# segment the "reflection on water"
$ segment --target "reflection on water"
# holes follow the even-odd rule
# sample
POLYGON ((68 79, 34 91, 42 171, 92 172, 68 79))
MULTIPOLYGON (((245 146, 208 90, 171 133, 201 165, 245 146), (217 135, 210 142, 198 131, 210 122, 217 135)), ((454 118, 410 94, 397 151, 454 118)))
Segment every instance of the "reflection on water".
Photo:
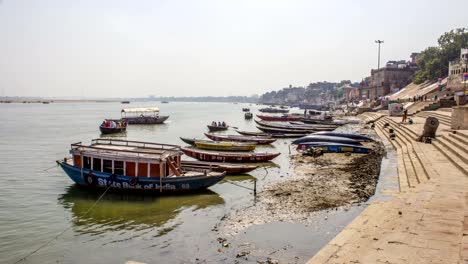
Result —
POLYGON ((183 210, 189 208, 194 211, 199 209, 217 205, 224 204, 224 200, 217 194, 209 190, 201 193, 175 196, 166 196, 158 197, 133 195, 112 193, 107 193, 91 211, 90 209, 102 193, 100 192, 91 192, 84 188, 77 185, 73 185, 67 189, 66 193, 60 196, 59 203, 72 212, 73 218, 73 224, 76 228, 77 232, 97 235, 110 231, 141 230, 151 229, 157 227, 161 227, 170 220, 175 218, 183 210))

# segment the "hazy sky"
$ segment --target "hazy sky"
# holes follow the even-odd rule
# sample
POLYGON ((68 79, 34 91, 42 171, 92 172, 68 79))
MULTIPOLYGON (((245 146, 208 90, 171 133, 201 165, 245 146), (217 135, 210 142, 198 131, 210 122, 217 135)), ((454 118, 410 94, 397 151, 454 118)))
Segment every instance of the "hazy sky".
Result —
POLYGON ((357 81, 370 74, 370 69, 377 65, 377 45, 374 40, 383 38, 382 61, 408 59, 411 52, 418 51, 436 43, 437 38, 443 33, 457 27, 468 27, 467 0, 451 1, 405 0, 383 1, 350 1, 240 0, 228 1, 218 0, 168 1, 118 0, 101 1, 95 0, 0 0, 0 88, 4 95, 39 96, 135 97, 153 95, 157 96, 248 95, 279 89, 288 85, 306 85, 310 82, 349 79, 357 81))

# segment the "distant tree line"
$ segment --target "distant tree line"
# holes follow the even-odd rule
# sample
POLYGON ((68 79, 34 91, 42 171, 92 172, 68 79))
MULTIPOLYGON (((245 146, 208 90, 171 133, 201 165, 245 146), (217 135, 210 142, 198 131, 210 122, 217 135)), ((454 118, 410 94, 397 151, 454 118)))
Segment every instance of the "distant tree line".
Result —
POLYGON ((453 61, 460 57, 460 48, 468 48, 468 30, 465 28, 459 28, 445 33, 438 38, 438 47, 429 47, 427 48, 419 54, 416 61, 420 69, 415 74, 413 80, 414 83, 419 84, 428 81, 432 81, 438 78, 446 77, 448 74, 449 61, 453 61))

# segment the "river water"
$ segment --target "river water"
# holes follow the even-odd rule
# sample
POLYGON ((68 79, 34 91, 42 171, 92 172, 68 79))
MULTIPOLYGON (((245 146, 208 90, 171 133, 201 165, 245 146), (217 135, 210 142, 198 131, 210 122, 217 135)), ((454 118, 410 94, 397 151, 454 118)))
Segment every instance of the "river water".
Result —
MULTIPOLYGON (((256 131, 253 120, 244 120, 241 108, 249 106, 254 113, 259 106, 246 104, 218 103, 173 103, 165 104, 145 102, 133 102, 129 106, 118 103, 81 103, 22 104, 0 104, 0 187, 0 263, 16 263, 19 259, 23 263, 124 263, 130 260, 152 263, 233 263, 237 252, 234 248, 221 250, 217 238, 221 235, 212 229, 224 215, 234 212, 242 213, 242 209, 256 204, 252 191, 226 182, 219 183, 206 192, 181 196, 155 197, 130 196, 119 194, 106 194, 102 200, 89 211, 100 195, 77 187, 55 164, 55 160, 67 157, 71 142, 89 143, 91 139, 100 137, 98 126, 104 118, 119 118, 121 107, 160 107, 162 115, 171 115, 164 125, 130 125, 126 134, 118 136, 125 139, 184 145, 179 137, 202 137, 208 123, 212 121, 223 121, 242 130, 256 131), (39 250, 25 259, 21 259, 39 248, 39 250)), ((260 255, 279 259, 286 263, 301 263, 306 261, 356 215, 361 211, 362 207, 354 207, 344 212, 329 212, 317 215, 313 225, 306 225, 274 222, 251 227, 234 239, 233 245, 250 244, 257 248, 260 255)), ((254 178, 258 179, 258 189, 277 181, 286 180, 291 176, 288 148, 290 140, 281 138, 271 146, 258 147, 260 151, 279 152, 283 153, 264 169, 258 169, 247 175, 229 176, 229 180, 246 187, 252 187, 254 178)), ((248 263, 254 259, 237 259, 248 263)))

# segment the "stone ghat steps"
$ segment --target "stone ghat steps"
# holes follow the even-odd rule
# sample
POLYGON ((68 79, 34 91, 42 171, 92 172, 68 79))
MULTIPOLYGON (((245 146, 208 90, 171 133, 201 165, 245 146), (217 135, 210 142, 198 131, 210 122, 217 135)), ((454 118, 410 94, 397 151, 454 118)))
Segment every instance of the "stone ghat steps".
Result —
POLYGON ((418 142, 414 141, 414 135, 401 126, 390 118, 385 117, 376 123, 378 128, 382 130, 387 138, 389 138, 389 128, 393 129, 396 135, 394 140, 389 139, 396 149, 399 155, 398 162, 400 185, 400 190, 404 191, 408 188, 414 188, 419 184, 425 182, 437 174, 433 169, 427 166, 427 159, 423 154, 424 152, 418 142), (384 128, 385 123, 389 124, 388 128, 384 128))
POLYGON ((378 120, 384 116, 384 115, 380 113, 371 112, 367 112, 362 114, 361 113, 360 117, 365 123, 369 123, 374 122, 378 120))
POLYGON ((451 127, 451 117, 446 115, 440 114, 433 112, 421 112, 417 114, 417 116, 427 118, 431 116, 436 118, 440 121, 438 122, 449 127, 451 127))
POLYGON ((464 141, 458 141, 456 136, 453 136, 453 134, 449 134, 441 137, 437 137, 431 144, 438 149, 447 159, 451 161, 453 165, 463 172, 468 177, 468 144, 464 141))

